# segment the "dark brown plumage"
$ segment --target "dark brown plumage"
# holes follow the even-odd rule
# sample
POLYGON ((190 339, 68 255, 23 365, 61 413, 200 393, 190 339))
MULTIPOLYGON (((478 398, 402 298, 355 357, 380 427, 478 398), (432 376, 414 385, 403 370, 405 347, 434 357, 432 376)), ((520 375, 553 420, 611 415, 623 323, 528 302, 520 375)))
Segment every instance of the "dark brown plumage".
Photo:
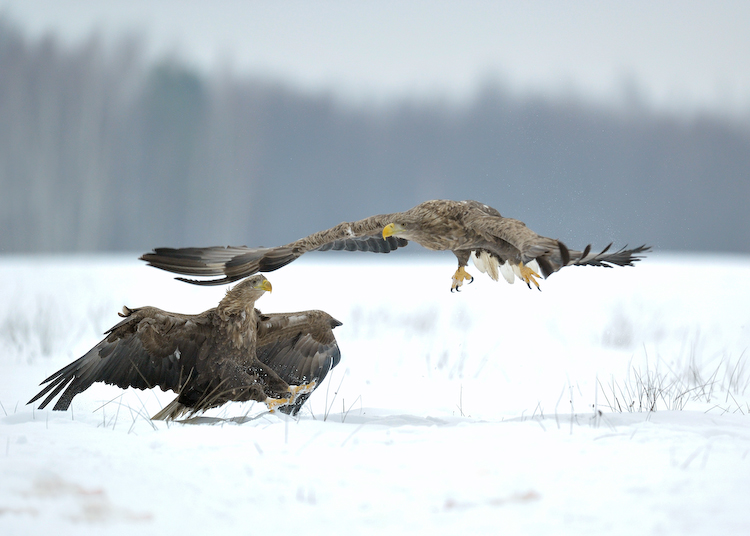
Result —
POLYGON ((530 287, 532 283, 539 287, 536 277, 547 277, 565 266, 577 265, 610 266, 630 266, 641 258, 638 254, 650 250, 646 246, 609 252, 609 245, 598 253, 592 253, 589 245, 582 251, 570 250, 560 241, 538 235, 520 221, 502 216, 497 210, 475 201, 434 200, 425 202, 405 212, 379 215, 354 222, 346 222, 283 246, 271 248, 223 247, 183 248, 159 248, 140 257, 152 266, 176 273, 193 276, 224 276, 209 280, 178 279, 196 284, 207 285, 224 284, 255 273, 275 270, 291 262, 306 252, 344 249, 387 253, 405 245, 412 240, 431 250, 452 250, 458 259, 458 268, 453 277, 451 289, 458 290, 465 280, 474 280, 464 269, 471 257, 479 270, 498 280, 501 274, 511 284, 517 276, 530 287))
POLYGON ((340 353, 331 329, 342 324, 323 311, 305 311, 296 313, 264 315, 254 307, 255 301, 272 286, 263 275, 254 275, 230 289, 217 307, 196 315, 170 313, 154 307, 124 308, 120 314, 124 319, 108 331, 105 338, 85 355, 44 380, 48 385, 28 403, 48 395, 39 407, 43 408, 65 389, 53 409, 66 410, 74 397, 96 382, 103 382, 123 388, 131 387, 145 389, 156 387, 178 393, 177 398, 152 418, 170 419, 220 406, 229 401, 259 401, 286 413, 296 414, 313 389, 340 360, 340 353))

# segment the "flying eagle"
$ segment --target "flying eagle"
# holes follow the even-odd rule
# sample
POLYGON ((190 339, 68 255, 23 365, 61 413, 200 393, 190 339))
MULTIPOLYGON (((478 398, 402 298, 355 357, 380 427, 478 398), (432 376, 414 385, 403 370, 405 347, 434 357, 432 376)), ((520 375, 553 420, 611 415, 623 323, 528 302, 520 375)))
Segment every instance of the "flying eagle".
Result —
POLYGON ((265 403, 272 411, 277 408, 284 413, 295 415, 315 388, 340 361, 340 352, 331 329, 342 324, 324 312, 317 310, 283 314, 263 314, 254 307, 257 299, 273 287, 263 275, 258 274, 243 281, 229 290, 218 306, 196 315, 172 313, 153 307, 123 308, 123 320, 106 332, 107 337, 80 358, 44 380, 48 385, 31 400, 29 404, 48 394, 38 408, 43 409, 65 388, 53 410, 66 410, 74 397, 98 381, 124 388, 148 389, 158 386, 164 391, 171 390, 179 395, 152 419, 170 419, 220 406, 229 401, 256 401, 265 403))
POLYGON ((400 213, 378 215, 354 222, 346 222, 280 247, 236 247, 158 248, 140 258, 152 266, 176 273, 193 276, 224 276, 209 280, 179 279, 193 284, 206 285, 225 284, 258 272, 269 272, 282 267, 309 251, 343 250, 387 253, 407 244, 412 240, 431 250, 452 250, 458 260, 458 268, 452 278, 451 291, 458 291, 465 280, 474 281, 465 269, 470 258, 478 269, 497 281, 500 275, 511 284, 518 277, 530 287, 532 283, 539 289, 538 277, 546 278, 563 267, 572 265, 615 266, 630 266, 641 258, 638 254, 650 250, 647 246, 608 252, 611 244, 598 253, 592 253, 590 244, 582 251, 569 250, 561 241, 540 236, 519 220, 503 217, 497 210, 476 201, 431 200, 400 213))

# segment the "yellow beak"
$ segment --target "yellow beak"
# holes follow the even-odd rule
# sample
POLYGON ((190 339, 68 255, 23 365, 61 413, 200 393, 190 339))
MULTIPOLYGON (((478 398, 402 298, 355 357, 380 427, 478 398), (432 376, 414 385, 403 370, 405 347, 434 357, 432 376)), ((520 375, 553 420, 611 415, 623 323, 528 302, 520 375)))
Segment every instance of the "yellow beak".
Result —
POLYGON ((382 232, 383 239, 384 239, 390 236, 397 234, 398 232, 403 230, 404 229, 399 226, 397 227, 395 223, 391 223, 384 227, 384 228, 382 232))
POLYGON ((258 285, 258 287, 256 288, 266 291, 271 292, 272 290, 272 286, 269 280, 265 279, 258 285))

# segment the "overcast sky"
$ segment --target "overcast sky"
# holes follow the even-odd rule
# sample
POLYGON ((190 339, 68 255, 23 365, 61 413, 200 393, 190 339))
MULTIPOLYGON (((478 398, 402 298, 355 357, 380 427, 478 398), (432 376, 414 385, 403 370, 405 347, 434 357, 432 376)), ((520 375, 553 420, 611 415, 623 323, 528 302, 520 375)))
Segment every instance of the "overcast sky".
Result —
POLYGON ((472 95, 480 83, 494 77, 514 89, 559 94, 575 93, 603 100, 622 100, 625 79, 634 81, 647 102, 661 108, 693 111, 706 108, 727 113, 750 112, 750 1, 660 1, 492 2, 398 1, 358 2, 277 1, 111 0, 0 0, 0 10, 34 37, 55 30, 65 41, 77 42, 97 31, 111 39, 133 30, 145 39, 149 53, 177 55, 190 63, 210 71, 228 65, 237 73, 269 74, 311 89, 332 89, 353 100, 386 99, 396 96, 425 96, 461 99, 472 95))

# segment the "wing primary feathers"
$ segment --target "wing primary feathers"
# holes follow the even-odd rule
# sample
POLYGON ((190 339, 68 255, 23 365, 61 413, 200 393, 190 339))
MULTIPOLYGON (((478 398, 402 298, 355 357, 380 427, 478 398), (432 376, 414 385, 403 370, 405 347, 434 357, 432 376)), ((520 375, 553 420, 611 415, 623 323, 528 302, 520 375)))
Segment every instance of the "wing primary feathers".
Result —
POLYGON ((199 280, 180 277, 174 278, 179 281, 199 286, 214 286, 227 284, 235 281, 235 279, 228 277, 221 278, 217 279, 207 280, 199 280))
POLYGON ((582 256, 572 264, 577 265, 585 265, 606 267, 621 266, 632 266, 634 262, 638 262, 644 257, 638 254, 648 252, 651 248, 645 245, 635 248, 629 249, 625 246, 619 250, 609 253, 608 252, 611 246, 611 243, 599 253, 582 256))
POLYGON ((566 245, 562 242, 558 240, 557 242, 561 257, 563 266, 564 265, 568 265, 570 261, 570 254, 568 249, 566 245))
POLYGON ((140 259, 146 261, 148 265, 167 271, 184 275, 207 277, 214 276, 225 276, 209 280, 199 280, 181 277, 175 279, 197 285, 209 286, 227 284, 257 273, 274 271, 293 261, 301 254, 288 246, 269 248, 226 247, 216 246, 197 248, 156 248, 153 252, 142 255, 140 259))
MULTIPOLYGON (((289 246, 282 246, 274 248, 262 248, 224 247, 218 246, 199 248, 157 248, 151 253, 144 254, 140 257, 151 266, 171 272, 185 275, 202 276, 224 276, 219 278, 203 280, 183 277, 176 277, 180 281, 201 286, 211 286, 228 284, 256 273, 274 271, 294 261, 303 253, 289 246)), ((407 245, 408 241, 399 237, 364 236, 331 241, 315 249, 319 251, 364 251, 378 253, 387 253, 407 245)))
MULTIPOLYGON (((92 353, 88 352, 87 354, 49 376, 40 385, 47 383, 49 384, 30 400, 28 404, 32 403, 50 393, 40 405, 38 409, 43 409, 64 389, 68 386, 68 390, 58 401, 54 408, 63 410, 67 409, 76 393, 72 393, 78 386, 75 380, 79 379, 80 376, 75 375, 84 367, 86 358, 92 353)), ((98 349, 95 346, 94 350, 98 349)))
POLYGON ((377 253, 389 253, 394 250, 408 245, 408 240, 399 237, 389 236, 384 239, 380 236, 366 236, 337 240, 323 244, 314 251, 361 251, 377 253))
MULTIPOLYGON (((39 409, 44 409, 52 400, 67 384, 71 378, 59 377, 48 385, 27 403, 32 403, 46 395, 49 391, 57 387, 58 388, 40 404, 39 409)), ((48 377, 42 384, 51 380, 48 377)))
POLYGON ((344 222, 334 227, 311 235, 286 245, 272 248, 224 247, 157 248, 139 257, 151 266, 185 276, 217 277, 206 281, 183 277, 177 279, 184 282, 199 285, 221 285, 235 281, 259 272, 267 272, 279 269, 309 251, 326 251, 331 250, 364 251, 379 253, 386 253, 407 245, 408 241, 402 237, 382 237, 383 228, 393 220, 394 214, 382 214, 354 222, 344 222))

